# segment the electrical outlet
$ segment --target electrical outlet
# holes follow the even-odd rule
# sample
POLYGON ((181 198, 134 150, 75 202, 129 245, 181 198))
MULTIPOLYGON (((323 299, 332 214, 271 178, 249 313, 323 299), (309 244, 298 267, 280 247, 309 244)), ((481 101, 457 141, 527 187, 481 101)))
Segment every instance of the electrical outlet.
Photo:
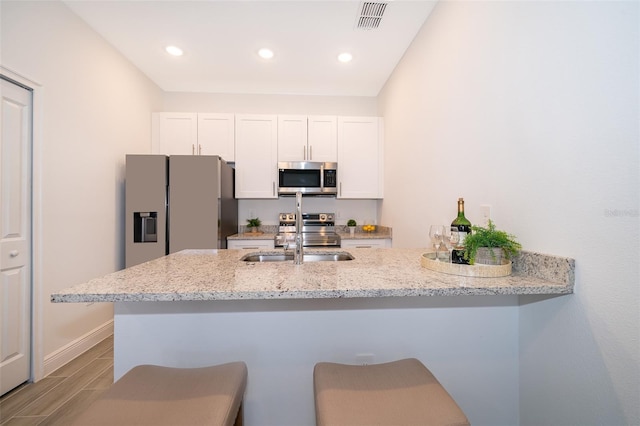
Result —
POLYGON ((374 360, 374 354, 370 353, 362 353, 360 354, 356 354, 355 360, 358 365, 368 365, 373 364, 374 360))
POLYGON ((492 206, 484 204, 486 205, 480 205, 481 220, 483 225, 483 226, 487 226, 489 221, 491 218, 491 207, 492 206))

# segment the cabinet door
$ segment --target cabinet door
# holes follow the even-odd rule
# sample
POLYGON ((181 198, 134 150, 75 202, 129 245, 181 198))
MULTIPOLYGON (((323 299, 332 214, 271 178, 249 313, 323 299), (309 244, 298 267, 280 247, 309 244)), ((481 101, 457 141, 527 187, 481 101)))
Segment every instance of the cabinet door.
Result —
POLYGON ((231 162, 235 162, 235 114, 198 113, 198 127, 197 131, 198 139, 198 154, 203 155, 218 155, 226 161, 231 162))
POLYGON ((273 115, 236 115, 236 153, 235 157, 236 167, 236 198, 252 198, 256 199, 277 198, 277 117, 273 115))
POLYGON ((392 246, 391 239, 355 239, 351 240, 341 240, 341 248, 387 248, 392 246))
POLYGON ((233 240, 229 239, 227 243, 228 249, 251 249, 255 250, 274 249, 274 240, 233 240))
POLYGON ((196 153, 198 140, 198 122, 196 113, 184 113, 163 112, 152 114, 152 152, 161 154, 172 155, 192 155, 196 153))
POLYGON ((332 162, 336 162, 338 157, 337 152, 337 116, 310 116, 308 119, 308 157, 311 161, 332 162))
POLYGON ((338 117, 338 186, 338 198, 347 199, 370 199, 383 198, 383 136, 382 119, 377 117, 338 117))
POLYGON ((307 116, 278 116, 278 161, 308 161, 309 157, 307 143, 307 116))

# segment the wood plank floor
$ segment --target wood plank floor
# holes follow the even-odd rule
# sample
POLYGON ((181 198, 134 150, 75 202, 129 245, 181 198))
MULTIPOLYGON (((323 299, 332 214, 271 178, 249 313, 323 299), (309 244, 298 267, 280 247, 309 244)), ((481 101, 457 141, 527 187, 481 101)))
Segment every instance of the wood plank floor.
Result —
POLYGON ((0 398, 0 426, 67 425, 82 411, 105 391, 113 382, 113 335, 40 381, 36 383, 25 384, 6 394, 0 398))

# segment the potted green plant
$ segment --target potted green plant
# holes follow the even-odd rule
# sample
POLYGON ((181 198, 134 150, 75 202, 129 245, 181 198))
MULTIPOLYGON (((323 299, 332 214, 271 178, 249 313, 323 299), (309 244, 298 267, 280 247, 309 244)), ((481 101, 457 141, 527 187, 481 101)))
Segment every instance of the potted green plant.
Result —
POLYGON ((521 244, 516 241, 516 237, 501 230, 497 230, 493 222, 489 220, 486 228, 481 226, 471 226, 472 233, 464 239, 465 252, 464 250, 464 259, 468 261, 471 265, 478 263, 496 265, 502 264, 502 257, 509 259, 518 254, 522 247, 521 244))
POLYGON ((356 221, 354 219, 350 219, 347 221, 347 225, 349 228, 350 232, 350 236, 353 237, 355 233, 355 229, 357 225, 356 221))
POLYGON ((261 224, 261 220, 258 218, 250 218, 252 219, 247 219, 247 227, 250 228, 252 233, 257 233, 259 228, 261 224))

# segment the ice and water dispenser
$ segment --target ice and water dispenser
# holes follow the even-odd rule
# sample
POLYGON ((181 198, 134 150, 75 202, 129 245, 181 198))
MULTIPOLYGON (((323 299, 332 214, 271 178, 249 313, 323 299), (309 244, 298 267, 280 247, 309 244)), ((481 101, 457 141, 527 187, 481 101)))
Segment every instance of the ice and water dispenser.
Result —
POLYGON ((158 241, 157 228, 157 221, 158 217, 157 212, 134 212, 133 222, 134 228, 134 243, 145 243, 152 242, 154 243, 158 241))

